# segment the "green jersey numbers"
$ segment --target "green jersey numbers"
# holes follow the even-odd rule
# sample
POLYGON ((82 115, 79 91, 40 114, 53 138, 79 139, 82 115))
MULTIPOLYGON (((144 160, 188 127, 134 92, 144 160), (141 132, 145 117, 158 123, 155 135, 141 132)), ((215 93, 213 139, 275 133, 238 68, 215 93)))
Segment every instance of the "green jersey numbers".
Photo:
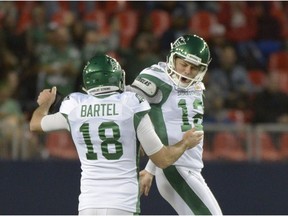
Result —
POLYGON ((105 122, 101 123, 98 130, 99 136, 102 141, 101 146, 102 153, 105 158, 109 160, 116 160, 120 158, 123 154, 123 150, 122 143, 121 144, 118 140, 120 139, 120 133, 119 126, 114 122, 105 122), (105 132, 106 130, 110 130, 108 129, 112 129, 113 133, 113 137, 106 137, 105 132), (115 151, 114 153, 110 153, 108 147, 109 143, 110 144, 115 146, 115 151))
POLYGON ((188 116, 188 111, 186 101, 185 99, 181 99, 178 103, 178 107, 182 109, 182 123, 181 128, 182 132, 188 131, 188 130, 192 128, 191 124, 189 123, 188 116))
POLYGON ((193 103, 193 108, 198 111, 196 115, 193 118, 193 122, 195 126, 195 129, 198 130, 198 131, 203 130, 203 124, 202 126, 203 118, 203 102, 201 100, 197 99, 195 99, 193 103))
POLYGON ((88 123, 84 123, 80 128, 80 131, 83 135, 84 141, 87 147, 88 152, 86 154, 87 159, 90 160, 97 160, 98 158, 96 153, 94 153, 93 144, 92 144, 90 135, 89 130, 89 125, 88 123))
MULTIPOLYGON (((102 140, 101 144, 101 148, 102 154, 106 159, 111 160, 115 160, 120 159, 120 158, 123 154, 123 147, 121 142, 119 142, 120 136, 120 130, 118 125, 114 122, 104 122, 99 125, 98 129, 98 133, 100 140, 102 140), (107 129, 108 130, 112 130, 112 137, 108 137, 106 134, 107 129), (113 151, 109 151, 109 147, 113 146, 114 150, 113 151)), ((94 151, 93 147, 93 143, 91 141, 91 137, 89 131, 89 125, 88 123, 84 123, 80 128, 80 132, 82 133, 84 140, 85 143, 87 147, 87 151, 86 156, 88 160, 96 160, 98 159, 97 155, 94 151)))
MULTIPOLYGON (((202 130, 202 124, 203 114, 201 114, 203 110, 203 104, 201 100, 197 99, 195 99, 193 103, 193 109, 197 111, 197 113, 193 118, 193 122, 195 126, 196 130, 202 130)), ((185 132, 192 128, 192 126, 189 121, 188 116, 188 111, 187 104, 185 99, 180 99, 178 103, 178 107, 182 109, 182 120, 181 131, 184 132, 185 132)))

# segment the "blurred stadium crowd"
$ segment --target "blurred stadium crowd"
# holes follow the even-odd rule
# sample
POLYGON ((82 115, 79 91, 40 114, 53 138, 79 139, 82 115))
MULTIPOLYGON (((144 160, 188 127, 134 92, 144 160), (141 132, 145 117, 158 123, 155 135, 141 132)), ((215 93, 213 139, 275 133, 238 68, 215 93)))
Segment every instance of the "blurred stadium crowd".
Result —
MULTIPOLYGON (((165 61, 170 48, 170 43, 183 34, 197 34, 205 39, 210 47, 212 60, 204 81, 206 86, 204 123, 209 125, 226 124, 248 125, 252 127, 259 124, 276 124, 287 127, 288 117, 288 2, 282 1, 159 1, 17 1, 1 1, 0 6, 0 150, 0 159, 33 159, 50 157, 72 159, 77 157, 74 147, 68 134, 64 132, 57 132, 46 135, 33 134, 29 132, 28 125, 32 112, 37 105, 36 98, 42 89, 56 85, 62 94, 66 95, 73 91, 81 90, 81 74, 84 63, 96 52, 104 52, 113 56, 119 61, 126 72, 126 83, 130 84, 139 72, 146 67, 159 61, 165 61)), ((222 134, 221 143, 235 143, 240 142, 222 134)), ((288 129, 281 134, 284 143, 288 146, 288 129)), ((279 143, 277 152, 270 160, 281 160, 279 143)), ((217 159, 215 155, 210 157, 207 149, 204 159, 217 159)), ((215 135, 215 130, 211 129, 211 137, 215 135)), ((247 156, 241 157, 239 160, 247 160, 247 156)))

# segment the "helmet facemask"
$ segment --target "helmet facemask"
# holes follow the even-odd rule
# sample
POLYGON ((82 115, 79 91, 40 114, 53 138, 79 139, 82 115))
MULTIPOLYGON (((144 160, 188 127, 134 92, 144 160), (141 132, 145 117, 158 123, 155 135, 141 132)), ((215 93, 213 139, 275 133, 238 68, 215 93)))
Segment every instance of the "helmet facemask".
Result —
POLYGON ((180 88, 185 89, 189 88, 190 86, 194 84, 202 81, 206 73, 209 64, 211 60, 210 57, 210 52, 208 47, 205 41, 201 38, 195 35, 191 36, 187 35, 179 38, 173 43, 171 43, 171 49, 170 54, 167 59, 167 65, 168 67, 166 71, 169 76, 175 85, 180 88), (198 68, 198 72, 196 76, 192 78, 184 75, 176 71, 175 66, 175 61, 177 57, 182 59, 187 62, 192 64, 198 68), (182 82, 183 79, 191 81, 189 82, 182 82))
POLYGON ((178 87, 183 88, 185 89, 198 82, 201 82, 203 79, 206 73, 208 66, 204 64, 201 63, 197 65, 195 62, 192 62, 190 61, 186 58, 181 57, 177 54, 171 54, 168 59, 168 67, 167 72, 169 76, 172 80, 174 84, 178 87), (177 57, 181 58, 187 62, 191 63, 199 68, 198 71, 197 75, 193 78, 186 76, 180 73, 175 70, 175 61, 177 57), (187 80, 190 80, 190 82, 184 82, 180 81, 184 78, 187 80))

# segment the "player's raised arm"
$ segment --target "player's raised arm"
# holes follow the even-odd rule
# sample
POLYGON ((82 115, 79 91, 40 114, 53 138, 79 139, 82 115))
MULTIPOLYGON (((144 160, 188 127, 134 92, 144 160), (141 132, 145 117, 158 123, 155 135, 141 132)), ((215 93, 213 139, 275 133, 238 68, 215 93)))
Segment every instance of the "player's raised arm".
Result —
POLYGON ((54 102, 56 97, 57 90, 56 86, 51 89, 45 89, 40 93, 38 97, 37 102, 39 106, 33 113, 32 117, 30 121, 30 130, 36 132, 51 131, 60 130, 64 129, 69 130, 69 126, 65 118, 60 112, 56 112, 55 114, 49 114, 49 111, 53 105, 54 102))
POLYGON ((39 106, 33 113, 30 123, 30 130, 33 131, 42 131, 41 125, 41 121, 43 117, 47 115, 49 111, 49 109, 55 100, 56 96, 57 89, 58 88, 54 87, 50 90, 51 89, 45 89, 40 93, 38 97, 37 102, 39 106))

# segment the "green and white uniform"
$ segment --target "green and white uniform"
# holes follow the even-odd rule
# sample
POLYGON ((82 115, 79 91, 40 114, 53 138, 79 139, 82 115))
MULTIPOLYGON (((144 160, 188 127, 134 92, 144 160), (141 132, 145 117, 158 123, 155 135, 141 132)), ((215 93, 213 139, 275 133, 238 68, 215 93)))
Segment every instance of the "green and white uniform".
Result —
POLYGON ((106 95, 93 96, 80 93, 73 93, 64 99, 60 108, 60 113, 65 115, 69 123, 71 132, 81 163, 81 193, 79 197, 79 211, 87 209, 118 209, 134 213, 139 213, 139 185, 138 181, 139 143, 136 137, 137 126, 142 118, 150 109, 149 103, 140 96, 131 92, 125 92, 121 94, 117 93, 106 95))
MULTIPOLYGON (((162 143, 170 145, 182 139, 183 133, 194 127, 198 130, 203 130, 202 122, 204 113, 203 96, 204 85, 201 81, 185 89, 177 88, 176 86, 168 76, 166 72, 167 64, 163 62, 161 62, 145 69, 140 73, 131 86, 132 90, 140 94, 146 98, 151 106, 151 110, 149 114, 154 125, 156 132, 161 139, 162 143)), ((160 193, 171 205, 176 210, 178 214, 185 215, 189 214, 202 215, 206 214, 221 215, 221 210, 216 200, 202 177, 201 172, 203 165, 202 155, 203 151, 203 139, 202 142, 195 147, 187 151, 171 166, 163 170, 153 166, 150 160, 145 168, 151 173, 155 175, 157 186, 160 193)))

